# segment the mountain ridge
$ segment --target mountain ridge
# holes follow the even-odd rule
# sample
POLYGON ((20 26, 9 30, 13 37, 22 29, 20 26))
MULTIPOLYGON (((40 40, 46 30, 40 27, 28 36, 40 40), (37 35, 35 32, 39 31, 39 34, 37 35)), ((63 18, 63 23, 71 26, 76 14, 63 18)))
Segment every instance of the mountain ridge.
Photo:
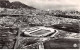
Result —
POLYGON ((25 3, 18 2, 20 1, 11 2, 8 0, 2 0, 4 1, 1 0, 0 3, 0 7, 3 8, 7 8, 14 9, 25 8, 32 9, 36 9, 36 8, 23 4, 25 3))

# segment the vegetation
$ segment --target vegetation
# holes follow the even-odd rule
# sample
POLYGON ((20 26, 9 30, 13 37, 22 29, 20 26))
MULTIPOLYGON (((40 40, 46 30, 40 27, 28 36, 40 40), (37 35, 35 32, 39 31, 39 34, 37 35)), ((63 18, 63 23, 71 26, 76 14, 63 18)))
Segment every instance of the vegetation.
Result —
MULTIPOLYGON (((13 35, 17 32, 15 31, 14 31, 11 29, 15 27, 22 29, 33 26, 33 27, 36 26, 44 26, 51 27, 59 31, 57 32, 61 34, 58 36, 62 37, 67 36, 64 34, 79 33, 80 32, 79 25, 80 19, 79 15, 80 17, 80 12, 78 11, 73 10, 75 11, 71 10, 72 11, 63 11, 59 10, 53 11, 55 10, 47 11, 39 10, 32 7, 30 7, 26 5, 19 2, 14 2, 10 3, 9 1, 2 2, 4 1, 0 1, 0 7, 2 7, 0 13, 0 30, 2 27, 2 29, 9 28, 9 31, 8 29, 6 30, 10 32, 6 33, 8 35, 5 35, 6 37, 7 38, 2 38, 1 35, 2 37, 2 32, 4 36, 5 32, 4 34, 4 30, 1 30, 0 33, 0 39, 1 37, 0 41, 0 43, 1 45, 3 41, 4 41, 5 44, 5 41, 4 40, 7 39, 9 39, 6 41, 10 41, 9 38, 11 38, 12 36, 12 40, 10 44, 11 44, 12 46, 15 41, 15 39, 13 39, 14 38, 18 35, 13 35), (6 2, 7 5, 5 5, 6 2), (16 5, 17 3, 17 7, 16 5)), ((23 46, 21 45, 29 46, 24 48, 33 48, 33 46, 36 47, 34 46, 38 46, 36 42, 36 40, 32 39, 31 39, 26 40, 20 39, 24 41, 20 43, 22 44, 19 46, 21 48, 23 46), (25 44, 25 42, 27 42, 26 45, 25 44), (32 43, 27 43, 30 42, 32 43)), ((9 47, 12 48, 14 47, 9 47)))

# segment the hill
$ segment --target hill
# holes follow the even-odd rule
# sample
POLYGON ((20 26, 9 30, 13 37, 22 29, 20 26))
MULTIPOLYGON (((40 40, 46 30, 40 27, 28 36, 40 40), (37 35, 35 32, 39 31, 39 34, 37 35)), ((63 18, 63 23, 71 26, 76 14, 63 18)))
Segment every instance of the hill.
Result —
POLYGON ((9 0, 1 0, 0 3, 0 7, 2 8, 6 8, 15 9, 24 8, 33 9, 37 9, 35 8, 34 8, 30 6, 29 6, 17 1, 10 3, 9 0))

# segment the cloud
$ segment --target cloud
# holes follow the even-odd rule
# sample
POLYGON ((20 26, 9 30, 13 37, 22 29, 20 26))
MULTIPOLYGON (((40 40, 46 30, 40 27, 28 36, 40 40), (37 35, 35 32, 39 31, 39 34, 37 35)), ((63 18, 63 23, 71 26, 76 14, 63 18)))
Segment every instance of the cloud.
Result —
POLYGON ((51 8, 64 7, 75 7, 79 8, 80 6, 80 0, 10 0, 11 2, 15 1, 19 1, 30 6, 32 6, 38 8, 44 9, 47 8, 45 9, 51 8))

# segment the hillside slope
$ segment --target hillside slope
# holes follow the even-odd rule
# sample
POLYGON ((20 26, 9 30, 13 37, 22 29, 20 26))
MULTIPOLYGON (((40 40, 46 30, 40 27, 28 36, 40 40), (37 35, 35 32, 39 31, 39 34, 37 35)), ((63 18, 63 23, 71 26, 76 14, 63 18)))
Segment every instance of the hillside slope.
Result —
POLYGON ((17 1, 10 3, 9 0, 1 0, 0 3, 0 7, 3 8, 8 8, 13 9, 24 8, 33 9, 37 9, 35 8, 34 8, 30 6, 29 6, 17 1))

